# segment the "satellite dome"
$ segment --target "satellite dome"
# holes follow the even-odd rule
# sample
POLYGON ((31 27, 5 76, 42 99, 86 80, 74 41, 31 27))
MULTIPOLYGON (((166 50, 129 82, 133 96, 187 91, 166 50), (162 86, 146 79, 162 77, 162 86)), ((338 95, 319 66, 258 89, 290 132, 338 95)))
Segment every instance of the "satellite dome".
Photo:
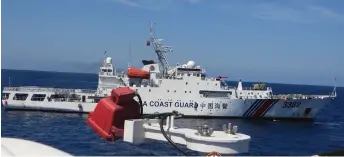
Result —
POLYGON ((187 68, 194 68, 195 66, 195 62, 193 61, 188 61, 187 64, 187 68))
POLYGON ((111 57, 107 57, 106 59, 106 63, 109 64, 113 63, 112 62, 112 58, 111 57))

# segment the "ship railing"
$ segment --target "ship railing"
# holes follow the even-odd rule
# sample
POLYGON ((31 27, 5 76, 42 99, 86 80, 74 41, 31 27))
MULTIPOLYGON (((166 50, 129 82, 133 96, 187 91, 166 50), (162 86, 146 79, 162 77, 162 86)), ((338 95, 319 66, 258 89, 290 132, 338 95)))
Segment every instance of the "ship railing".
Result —
POLYGON ((259 91, 265 91, 273 89, 270 87, 259 88, 247 87, 246 87, 241 88, 244 90, 248 90, 259 91))
POLYGON ((276 99, 284 99, 288 100, 297 99, 320 99, 328 97, 330 97, 330 95, 313 95, 297 94, 279 94, 277 95, 273 95, 273 98, 276 99))
POLYGON ((232 86, 221 86, 221 89, 225 90, 234 89, 235 91, 236 87, 232 86))
POLYGON ((27 92, 46 92, 63 93, 95 93, 96 91, 97 90, 87 89, 71 89, 57 88, 53 88, 35 87, 4 87, 4 91, 10 91, 27 92))

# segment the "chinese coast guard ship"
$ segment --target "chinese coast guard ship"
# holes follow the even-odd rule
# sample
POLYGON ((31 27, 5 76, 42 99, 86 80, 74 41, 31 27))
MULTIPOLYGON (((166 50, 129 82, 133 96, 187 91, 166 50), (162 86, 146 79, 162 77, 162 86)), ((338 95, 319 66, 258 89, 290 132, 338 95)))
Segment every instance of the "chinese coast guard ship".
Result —
POLYGON ((252 87, 243 87, 240 79, 236 87, 231 87, 226 84, 222 77, 213 78, 206 76, 205 70, 196 65, 194 61, 190 61, 183 65, 170 66, 166 57, 167 52, 172 52, 171 48, 162 44, 162 39, 156 39, 151 24, 150 31, 150 38, 145 45, 153 47, 158 57, 158 61, 148 60, 142 60, 143 67, 141 69, 133 67, 129 67, 127 72, 121 72, 117 73, 110 57, 105 58, 103 65, 100 68, 98 86, 97 90, 73 89, 64 89, 33 87, 5 87, 3 93, 3 103, 6 108, 15 109, 50 110, 76 112, 88 112, 93 111, 97 103, 100 99, 109 95, 113 88, 126 86, 137 91, 143 99, 144 114, 150 114, 168 112, 175 110, 189 117, 225 117, 248 118, 297 119, 313 119, 321 110, 325 105, 329 104, 332 99, 336 97, 336 85, 333 92, 327 95, 304 95, 298 94, 274 95, 271 87, 267 87, 263 84, 256 84, 252 87))

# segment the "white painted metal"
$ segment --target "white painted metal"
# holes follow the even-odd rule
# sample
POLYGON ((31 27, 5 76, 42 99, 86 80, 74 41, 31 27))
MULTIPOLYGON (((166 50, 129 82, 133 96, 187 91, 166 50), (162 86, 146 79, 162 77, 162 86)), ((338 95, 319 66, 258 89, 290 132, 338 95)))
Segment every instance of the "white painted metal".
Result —
POLYGON ((73 157, 70 154, 57 149, 47 145, 32 141, 22 139, 14 138, 10 138, 2 137, 1 140, 1 156, 4 157, 19 157, 28 156, 43 157, 56 156, 73 157))
MULTIPOLYGON (((249 150, 249 144, 251 137, 244 134, 238 133, 234 130, 235 134, 232 134, 226 131, 228 130, 218 131, 210 131, 210 136, 202 136, 198 130, 186 128, 178 128, 173 125, 174 116, 170 116, 166 121, 167 121, 164 129, 173 142, 184 145, 190 149, 198 152, 207 153, 215 151, 221 154, 230 154, 247 153, 249 150)), ((159 119, 137 119, 133 120, 125 120, 124 136, 123 140, 135 144, 140 144, 145 142, 145 139, 150 139, 163 141, 167 141, 160 131, 159 119)), ((237 126, 233 127, 237 129, 237 126)), ((211 128, 208 129, 212 130, 211 128)))
MULTIPOLYGON (((215 151, 222 154, 230 154, 247 153, 249 150, 249 145, 251 137, 245 134, 237 133, 237 126, 225 128, 223 131, 214 131, 210 128, 199 129, 197 130, 185 128, 178 128, 174 126, 174 116, 168 116, 166 125, 163 126, 168 137, 174 142, 180 144, 185 145, 188 149, 203 153, 207 153, 215 151)), ((1 137, 1 156, 6 157, 29 156, 62 156, 71 157, 72 155, 47 145, 32 141, 22 139, 1 137)), ((127 120, 125 121, 123 141, 135 144, 141 144, 145 142, 145 139, 150 139, 162 141, 167 141, 160 130, 159 119, 138 119, 136 120, 127 120)))

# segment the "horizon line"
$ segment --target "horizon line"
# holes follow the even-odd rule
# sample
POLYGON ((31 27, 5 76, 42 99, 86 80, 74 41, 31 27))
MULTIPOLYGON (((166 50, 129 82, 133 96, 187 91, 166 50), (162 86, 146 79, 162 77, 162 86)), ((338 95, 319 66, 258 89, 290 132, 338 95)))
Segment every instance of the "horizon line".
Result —
MULTIPOLYGON (((6 70, 23 71, 27 71, 44 72, 50 72, 61 73, 78 74, 89 74, 96 75, 99 73, 95 72, 90 73, 84 72, 79 72, 57 71, 40 70, 21 69, 15 69, 1 68, 1 70, 6 70)), ((327 87, 334 87, 334 84, 333 86, 327 85, 311 84, 304 84, 292 83, 274 82, 258 81, 245 81, 248 83, 263 83, 274 84, 291 85, 299 85, 310 86, 327 87)), ((344 88, 344 86, 337 85, 337 88, 344 88)), ((238 82, 237 80, 225 80, 227 81, 238 82)))

